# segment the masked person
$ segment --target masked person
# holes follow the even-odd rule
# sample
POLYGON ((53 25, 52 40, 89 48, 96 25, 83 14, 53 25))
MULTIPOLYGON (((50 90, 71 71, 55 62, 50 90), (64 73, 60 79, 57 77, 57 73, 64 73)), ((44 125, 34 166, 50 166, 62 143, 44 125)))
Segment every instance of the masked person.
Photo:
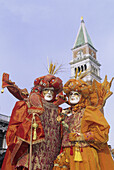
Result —
MULTIPOLYGON (((98 83, 95 79, 92 84, 93 85, 89 85, 81 79, 81 75, 78 79, 71 79, 67 81, 63 88, 68 98, 68 102, 70 107, 62 112, 62 114, 58 116, 58 121, 61 121, 63 125, 62 132, 62 151, 57 157, 55 161, 53 170, 108 170, 106 169, 114 170, 114 163, 111 157, 110 152, 107 145, 109 129, 110 127, 105 118, 102 112, 106 100, 111 94, 110 89, 112 81, 109 83, 106 76, 103 83, 98 83)), ((82 77, 85 75, 83 73, 82 77)))
POLYGON ((57 122, 57 117, 61 110, 58 106, 64 102, 64 96, 58 95, 63 89, 62 81, 60 78, 56 77, 50 72, 50 74, 37 78, 34 82, 34 86, 29 95, 26 89, 21 89, 16 86, 15 83, 9 80, 9 75, 6 73, 3 74, 3 82, 2 86, 3 88, 7 87, 10 92, 17 98, 20 100, 16 104, 13 110, 6 135, 6 139, 8 147, 4 160, 2 167, 2 170, 8 170, 8 169, 12 170, 16 169, 18 170, 22 169, 23 170, 28 169, 33 170, 31 169, 38 170, 51 170, 53 166, 53 162, 60 151, 61 141, 60 134, 61 136, 60 129, 60 123, 57 122))

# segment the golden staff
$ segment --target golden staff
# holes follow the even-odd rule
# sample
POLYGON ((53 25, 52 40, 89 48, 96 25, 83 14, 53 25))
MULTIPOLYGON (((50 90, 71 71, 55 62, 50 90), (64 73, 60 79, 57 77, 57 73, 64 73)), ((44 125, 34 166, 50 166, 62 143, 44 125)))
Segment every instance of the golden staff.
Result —
MULTIPOLYGON (((32 168, 32 128, 33 120, 33 116, 32 119, 31 130, 30 143, 30 149, 29 158, 30 156, 29 163, 29 170, 33 169, 32 168)), ((34 117, 34 112, 33 115, 34 117)))
POLYGON ((31 130, 30 143, 30 151, 29 158, 30 156, 29 163, 29 170, 32 170, 32 139, 35 140, 36 140, 37 136, 35 135, 37 135, 36 130, 38 126, 38 125, 35 120, 35 114, 37 113, 33 113, 32 122, 31 126, 31 130), (32 137, 32 134, 32 128, 34 128, 34 133, 32 137))

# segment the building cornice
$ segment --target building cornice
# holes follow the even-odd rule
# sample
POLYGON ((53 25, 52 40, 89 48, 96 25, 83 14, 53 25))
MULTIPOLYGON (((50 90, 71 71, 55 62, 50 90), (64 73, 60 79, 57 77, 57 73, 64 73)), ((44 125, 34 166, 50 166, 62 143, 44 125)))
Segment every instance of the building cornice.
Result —
POLYGON ((70 63, 70 65, 73 64, 83 61, 87 60, 88 59, 89 59, 95 63, 96 65, 101 66, 101 64, 95 59, 93 58, 95 57, 93 57, 89 55, 90 56, 87 56, 83 58, 78 60, 74 59, 75 60, 70 61, 69 65, 70 63))
POLYGON ((71 49, 73 52, 73 50, 77 50, 87 45, 88 45, 93 49, 94 49, 96 53, 97 51, 92 45, 88 43, 83 43, 85 44, 82 44, 78 46, 76 46, 76 47, 71 49))
POLYGON ((95 72, 90 71, 90 74, 96 77, 101 80, 102 80, 102 78, 94 73, 95 72))

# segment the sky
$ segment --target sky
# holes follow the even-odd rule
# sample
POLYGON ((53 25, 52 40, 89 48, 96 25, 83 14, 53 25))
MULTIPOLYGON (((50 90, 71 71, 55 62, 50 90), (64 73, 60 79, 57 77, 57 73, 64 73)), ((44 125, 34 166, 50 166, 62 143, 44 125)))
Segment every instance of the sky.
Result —
MULTIPOLYGON (((101 70, 100 74, 103 82, 106 74, 108 77, 109 82, 114 75, 114 9, 113 11, 114 4, 114 0, 95 0, 93 1, 89 0, 83 1, 85 0, 44 0, 40 1, 36 0, 0 0, 0 82, 2 82, 2 76, 3 72, 10 73, 10 79, 16 83, 19 88, 27 88, 29 92, 33 86, 34 80, 38 77, 48 74, 47 69, 47 56, 50 61, 57 63, 58 65, 63 64, 63 71, 57 74, 62 80, 64 84, 70 77, 70 67, 69 63, 72 59, 72 50, 80 24, 80 19, 82 15, 84 19, 85 25, 93 43, 94 47, 98 50, 97 55, 97 59, 101 65, 101 70)), ((104 110, 105 115, 106 119, 110 125, 109 141, 108 144, 111 144, 114 149, 114 146, 114 105, 114 94, 107 101, 104 110)), ((13 108, 17 100, 5 89, 4 93, 0 95, 0 114, 4 114, 10 116, 13 108)), ((111 88, 112 93, 114 91, 114 81, 111 88)))

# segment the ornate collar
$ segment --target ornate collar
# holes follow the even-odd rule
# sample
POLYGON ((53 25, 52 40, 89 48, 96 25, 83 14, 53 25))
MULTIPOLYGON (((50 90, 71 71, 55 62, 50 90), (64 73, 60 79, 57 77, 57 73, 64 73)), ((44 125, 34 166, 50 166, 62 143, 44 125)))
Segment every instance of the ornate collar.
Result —
POLYGON ((71 109, 71 110, 75 112, 79 110, 81 110, 81 109, 86 107, 84 103, 80 103, 78 104, 77 104, 69 109, 71 109))

